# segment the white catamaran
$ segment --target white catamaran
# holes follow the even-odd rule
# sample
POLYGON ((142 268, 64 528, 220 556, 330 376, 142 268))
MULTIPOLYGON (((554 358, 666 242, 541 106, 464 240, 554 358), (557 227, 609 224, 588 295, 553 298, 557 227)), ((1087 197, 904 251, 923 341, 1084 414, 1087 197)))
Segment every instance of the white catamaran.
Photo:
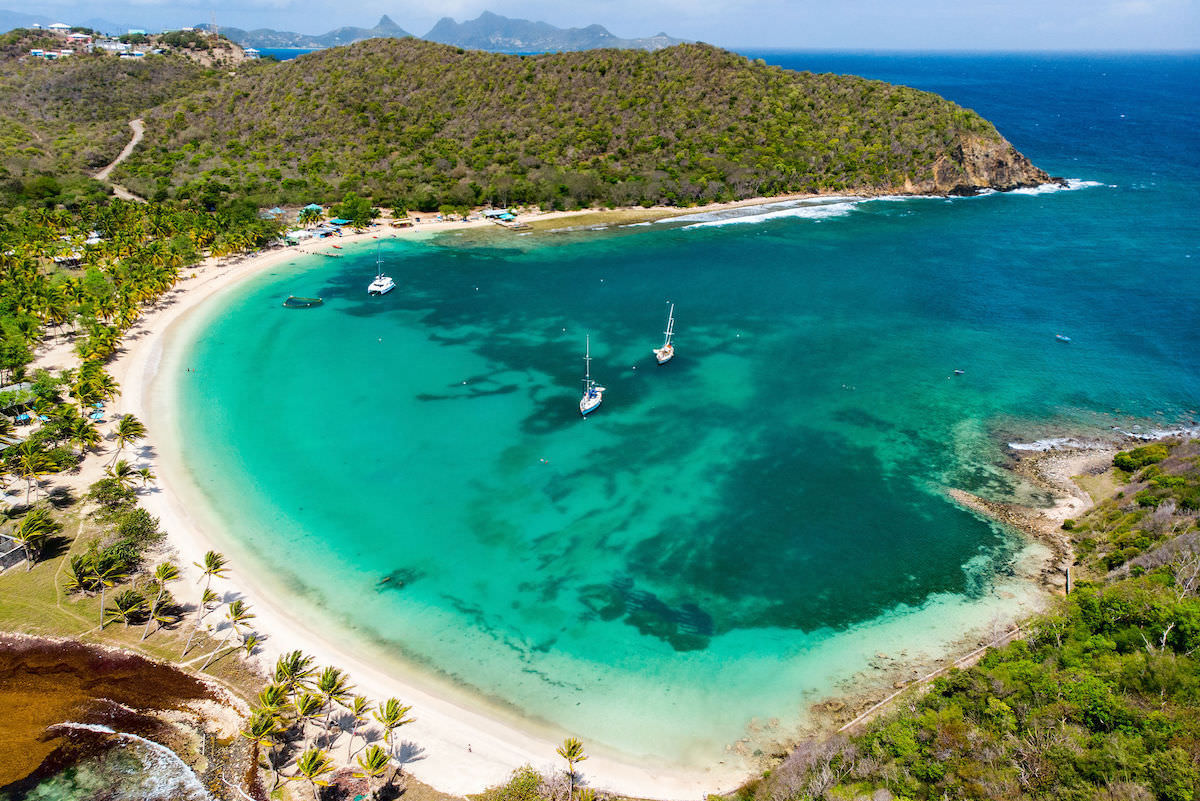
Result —
POLYGON ((393 279, 387 276, 382 273, 382 257, 377 244, 377 275, 368 288, 368 295, 383 295, 391 291, 395 288, 395 283, 393 279))
POLYGON ((674 305, 672 302, 670 308, 663 347, 652 350, 659 365, 663 365, 672 359, 675 352, 672 340, 674 329, 674 324, 673 311, 674 305))
POLYGON ((581 415, 585 416, 600 406, 605 388, 597 385, 590 375, 590 334, 585 338, 585 373, 583 394, 579 403, 579 408, 581 415))

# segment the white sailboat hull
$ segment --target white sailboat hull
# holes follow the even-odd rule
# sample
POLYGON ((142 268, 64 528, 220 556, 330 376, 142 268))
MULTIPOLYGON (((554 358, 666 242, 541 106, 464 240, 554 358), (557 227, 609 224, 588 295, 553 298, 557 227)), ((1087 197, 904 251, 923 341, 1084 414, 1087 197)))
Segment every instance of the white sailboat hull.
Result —
POLYGON ((674 347, 671 343, 661 348, 654 349, 653 352, 659 365, 662 365, 670 361, 674 355, 674 347))

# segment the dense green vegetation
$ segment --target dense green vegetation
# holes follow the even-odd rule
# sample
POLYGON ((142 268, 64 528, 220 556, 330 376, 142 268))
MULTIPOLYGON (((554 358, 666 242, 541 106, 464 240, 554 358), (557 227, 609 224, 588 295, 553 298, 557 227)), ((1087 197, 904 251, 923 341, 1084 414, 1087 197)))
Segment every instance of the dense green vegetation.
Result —
MULTIPOLYGON (((0 36, 0 152, 0 204, 12 205, 28 196, 35 201, 47 199, 46 188, 28 187, 30 183, 81 184, 83 177, 110 162, 130 138, 128 121, 157 105, 229 77, 179 55, 150 55, 138 60, 119 59, 112 55, 79 53, 58 61, 24 58, 29 49, 61 47, 64 42, 37 32, 18 30, 0 36)), ((78 191, 62 199, 68 206, 78 191)))
POLYGON ((854 736, 809 744, 797 750, 780 767, 741 791, 745 799, 848 799, 883 788, 902 799, 1106 799, 1192 801, 1200 790, 1200 627, 1200 544, 1195 501, 1200 482, 1200 441, 1183 444, 1153 444, 1116 456, 1116 466, 1142 463, 1129 484, 1069 528, 1081 554, 1077 566, 1083 578, 1069 597, 1027 627, 1027 638, 988 653, 977 666, 937 678, 931 690, 854 736), (1141 496, 1153 485, 1153 504, 1141 496), (1132 541, 1135 557, 1121 545, 1132 541))
MULTIPOLYGON (((683 204, 803 191, 882 190, 935 180, 935 164, 958 163, 965 143, 982 143, 1004 154, 1014 153, 991 125, 976 114, 929 93, 854 77, 789 72, 705 45, 682 45, 654 53, 604 50, 522 57, 464 50, 416 40, 375 39, 255 70, 159 106, 147 116, 147 140, 119 170, 118 180, 144 196, 187 198, 215 189, 265 205, 287 202, 332 201, 353 190, 383 205, 426 210, 494 203, 571 207, 593 204, 683 204)), ((960 168, 944 189, 970 182, 960 168)))

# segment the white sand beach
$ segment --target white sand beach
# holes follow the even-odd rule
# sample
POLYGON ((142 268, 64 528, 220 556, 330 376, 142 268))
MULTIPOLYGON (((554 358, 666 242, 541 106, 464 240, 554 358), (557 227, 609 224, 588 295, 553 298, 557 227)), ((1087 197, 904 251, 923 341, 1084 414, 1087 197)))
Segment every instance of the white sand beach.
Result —
MULTIPOLYGON (((424 689, 417 676, 382 670, 359 651, 328 639, 295 616, 287 597, 267 590, 251 569, 233 559, 228 579, 213 581, 214 590, 246 599, 256 614, 253 629, 266 639, 258 657, 267 665, 281 653, 298 648, 314 656, 320 664, 337 666, 349 672, 358 692, 376 700, 394 696, 411 705, 417 721, 401 730, 402 740, 414 742, 419 757, 405 765, 405 771, 440 790, 459 794, 477 792, 506 780, 513 770, 527 763, 544 772, 563 767, 554 750, 558 743, 424 689)), ((186 579, 178 584, 179 600, 194 605, 199 598, 198 570, 192 566, 208 550, 228 551, 234 534, 218 530, 210 511, 188 498, 186 456, 171 446, 173 408, 170 348, 187 339, 188 328, 199 320, 197 311, 238 283, 305 253, 329 248, 325 241, 298 248, 292 246, 225 263, 206 263, 185 278, 125 336, 124 348, 108 367, 123 391, 111 405, 116 414, 132 413, 145 422, 151 434, 140 446, 139 466, 149 463, 158 479, 154 490, 143 494, 142 504, 159 519, 186 579)), ((580 769, 585 782, 593 787, 651 799, 686 799, 734 789, 746 776, 745 770, 732 764, 698 772, 665 765, 637 764, 590 750, 593 755, 580 769)), ((342 243, 490 225, 486 222, 453 222, 401 229, 383 225, 366 233, 340 238, 342 243)), ((100 476, 107 461, 103 454, 95 454, 75 478, 80 490, 100 476)), ((70 350, 60 346, 41 355, 38 366, 69 366, 70 350)))

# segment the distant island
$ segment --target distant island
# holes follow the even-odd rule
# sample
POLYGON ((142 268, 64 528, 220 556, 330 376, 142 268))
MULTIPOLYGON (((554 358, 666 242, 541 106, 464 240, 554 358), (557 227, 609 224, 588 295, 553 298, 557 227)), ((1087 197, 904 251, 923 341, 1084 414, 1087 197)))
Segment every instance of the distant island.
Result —
MULTIPOLYGON (((602 25, 595 24, 582 28, 560 28, 544 22, 510 18, 484 11, 478 18, 460 23, 449 17, 443 17, 420 39, 467 48, 508 53, 530 53, 586 50, 604 48, 657 50, 684 42, 662 33, 648 37, 625 39, 614 35, 602 25)), ((315 49, 344 45, 374 38, 405 38, 415 36, 384 15, 373 28, 343 27, 317 36, 270 29, 245 30, 224 26, 215 29, 243 47, 315 49)), ((213 25, 199 25, 198 29, 215 30, 213 25)))

